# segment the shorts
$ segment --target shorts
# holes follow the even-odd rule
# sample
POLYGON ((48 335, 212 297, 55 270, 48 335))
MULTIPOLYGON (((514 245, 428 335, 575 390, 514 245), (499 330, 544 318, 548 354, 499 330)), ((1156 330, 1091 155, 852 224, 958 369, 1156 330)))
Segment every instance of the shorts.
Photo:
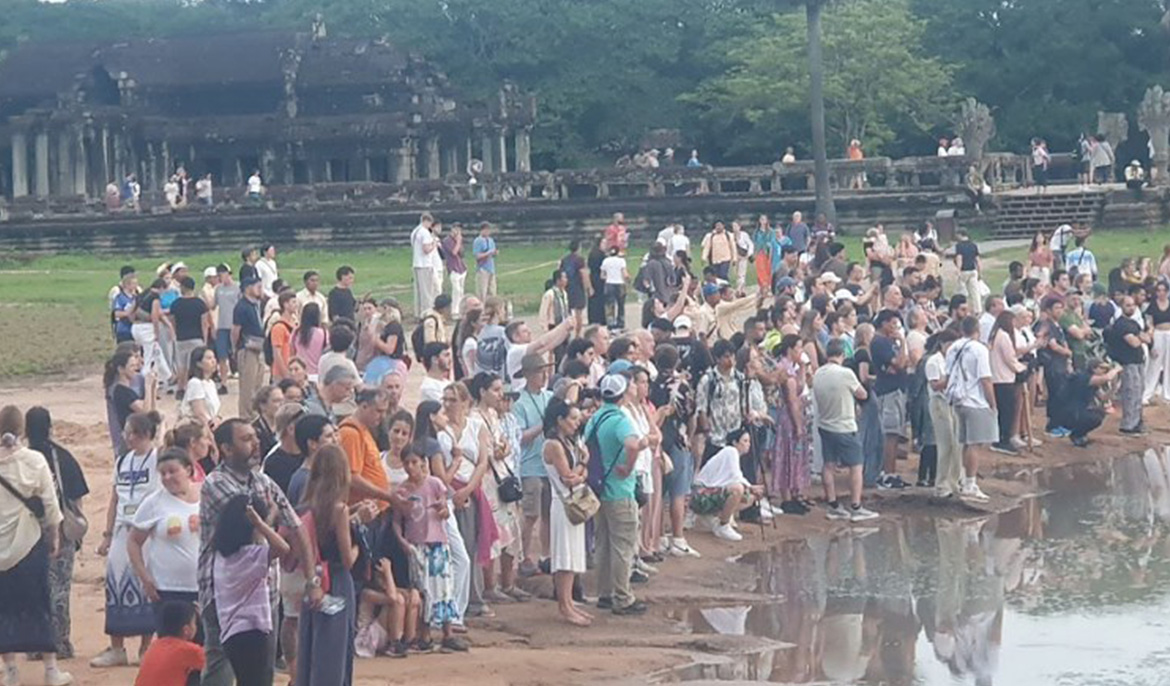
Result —
POLYGON ((532 519, 543 516, 547 519, 551 505, 551 490, 548 479, 544 477, 522 477, 523 498, 521 502, 524 517, 532 519))
POLYGON ((845 433, 834 432, 823 429, 818 429, 821 440, 823 457, 826 465, 831 463, 846 467, 862 466, 863 462, 861 444, 857 432, 845 433))
POLYGON ((719 488, 702 487, 695 490, 691 495, 690 508, 696 515, 707 516, 719 514, 723 509, 729 496, 727 489, 719 488))
POLYGON ((996 413, 989 408, 974 408, 958 406, 956 412, 958 441, 962 446, 989 444, 996 443, 999 439, 998 419, 996 413))
POLYGON ((691 492, 692 483, 694 478, 694 459, 690 451, 684 448, 677 447, 667 452, 673 464, 673 470, 663 478, 663 498, 669 500, 687 497, 691 492))
POLYGON ((206 342, 201 339, 191 339, 176 342, 175 364, 176 369, 185 373, 189 368, 191 355, 200 347, 205 346, 206 342))
POLYGON ((279 588, 283 617, 298 618, 305 593, 306 580, 304 575, 299 569, 289 572, 281 569, 279 579, 279 588))
POLYGON ((876 396, 881 421, 882 433, 888 435, 905 436, 907 417, 907 404, 905 391, 897 390, 886 394, 876 396))
POLYGON ((230 329, 217 329, 215 337, 215 349, 218 360, 224 360, 229 359, 231 351, 231 342, 230 329))

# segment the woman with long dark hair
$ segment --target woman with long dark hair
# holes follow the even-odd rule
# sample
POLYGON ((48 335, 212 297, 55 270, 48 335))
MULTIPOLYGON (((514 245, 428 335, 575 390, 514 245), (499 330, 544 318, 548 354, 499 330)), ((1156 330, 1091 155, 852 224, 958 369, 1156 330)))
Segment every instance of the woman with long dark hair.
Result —
POLYGON ((564 503, 576 488, 586 488, 588 453, 580 440, 580 430, 583 420, 582 411, 558 398, 552 398, 544 415, 543 430, 546 440, 543 450, 543 459, 553 494, 550 510, 550 567, 554 577, 555 593, 562 617, 571 624, 579 626, 590 626, 593 617, 579 608, 573 601, 573 586, 576 575, 586 573, 585 523, 574 524, 567 518, 564 503))
POLYGON ((154 393, 147 394, 145 390, 147 385, 145 378, 142 374, 142 358, 138 346, 132 342, 124 342, 119 344, 110 358, 106 362, 103 377, 103 385, 107 406, 107 419, 115 457, 121 456, 127 449, 124 438, 124 427, 129 416, 135 412, 147 412, 154 408, 154 393))
POLYGON ((201 346, 191 352, 187 377, 187 387, 178 409, 180 419, 192 418, 214 427, 220 420, 219 414, 221 402, 214 376, 218 367, 218 362, 214 351, 210 347, 201 346))
POLYGON ((0 530, 0 653, 3 657, 5 684, 20 684, 20 675, 15 653, 42 653, 45 668, 44 683, 54 686, 65 686, 73 682, 72 676, 59 670, 57 663, 57 645, 51 601, 50 574, 50 557, 56 555, 60 547, 58 529, 62 519, 51 471, 44 458, 34 450, 21 446, 18 438, 23 432, 24 418, 15 406, 0 408, 0 504, 0 518, 5 524, 0 530))
MULTIPOLYGON (((52 439, 52 422, 49 410, 38 406, 29 409, 25 416, 25 431, 28 447, 44 456, 51 470, 60 509, 78 522, 84 521, 81 506, 81 499, 90 492, 81 466, 69 450, 52 439)), ((61 526, 60 531, 60 548, 57 556, 50 559, 49 574, 50 597, 53 613, 53 623, 57 646, 56 652, 57 658, 70 659, 75 655, 70 635, 71 630, 70 594, 75 556, 82 542, 75 527, 61 526)))
POLYGON ((803 502, 802 495, 811 484, 810 469, 812 446, 811 430, 812 414, 804 395, 806 381, 805 366, 802 360, 803 353, 800 336, 786 335, 775 350, 779 367, 785 372, 785 379, 781 391, 782 403, 775 407, 773 416, 776 434, 773 444, 771 467, 771 492, 782 497, 781 510, 788 514, 807 514, 809 508, 803 502))
POLYGON ((1010 309, 1006 309, 997 316, 990 333, 990 366, 999 424, 999 440, 990 446, 991 451, 1012 455, 1018 454, 1011 441, 1015 433, 1017 413, 1017 403, 1020 386, 1018 375, 1027 370, 1027 366, 1020 361, 1015 342, 1015 315, 1010 309))
POLYGON ((308 373, 308 382, 317 383, 318 379, 318 367, 320 359, 328 346, 328 335, 322 324, 322 318, 320 308, 317 304, 309 302, 303 307, 299 325, 292 335, 292 343, 291 354, 305 363, 308 373))

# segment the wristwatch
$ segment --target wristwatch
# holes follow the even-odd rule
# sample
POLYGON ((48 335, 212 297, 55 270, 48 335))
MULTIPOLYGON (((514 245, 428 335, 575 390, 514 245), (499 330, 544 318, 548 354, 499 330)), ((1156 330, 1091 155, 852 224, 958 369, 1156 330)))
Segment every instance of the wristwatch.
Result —
POLYGON ((322 581, 320 576, 314 574, 314 576, 306 580, 306 585, 305 583, 307 589, 319 589, 322 585, 322 581))

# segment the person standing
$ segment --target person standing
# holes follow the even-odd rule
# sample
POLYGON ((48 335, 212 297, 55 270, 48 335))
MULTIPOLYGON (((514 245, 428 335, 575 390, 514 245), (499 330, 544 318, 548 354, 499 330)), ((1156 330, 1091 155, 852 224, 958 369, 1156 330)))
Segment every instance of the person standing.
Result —
POLYGON ((908 486, 896 473, 897 455, 900 441, 904 440, 907 414, 907 400, 904 388, 908 377, 909 356, 898 313, 893 310, 882 310, 873 322, 877 332, 870 346, 870 353, 875 374, 874 394, 876 398, 883 436, 882 467, 877 483, 880 489, 899 489, 908 486))
POLYGON ((521 575, 533 575, 537 568, 534 539, 539 522, 540 551, 547 553, 550 549, 550 509, 552 496, 547 472, 542 461, 545 441, 544 422, 553 394, 547 387, 549 365, 540 354, 526 354, 522 359, 519 374, 524 383, 511 412, 521 432, 520 442, 519 474, 522 484, 522 549, 525 557, 520 566, 521 575))
POLYGON ((59 642, 55 632, 51 595, 51 558, 58 556, 61 544, 59 526, 63 520, 49 464, 35 451, 20 445, 18 438, 24 431, 24 418, 15 406, 0 408, 0 493, 0 520, 5 523, 0 533, 0 653, 3 657, 5 686, 16 686, 21 682, 16 653, 41 653, 44 661, 44 683, 50 686, 66 686, 74 682, 72 676, 60 670, 57 663, 59 642))
POLYGON ((1170 283, 1161 280, 1155 287, 1154 298, 1148 305, 1145 313, 1147 328, 1151 333, 1153 342, 1150 347, 1150 354, 1146 373, 1143 404, 1149 403, 1153 398, 1156 390, 1161 384, 1163 400, 1170 401, 1170 283))
POLYGON ((1092 184, 1104 184, 1112 181, 1113 169, 1116 161, 1114 152, 1111 145, 1103 134, 1098 134, 1094 137, 1095 143, 1090 152, 1090 162, 1092 169, 1092 184))
POLYGON ((639 453, 649 447, 649 437, 638 437, 628 414, 621 408, 628 389, 628 380, 620 374, 608 374, 599 382, 603 405, 591 418, 585 429, 586 442, 597 447, 591 449, 602 462, 601 506, 595 521, 599 600, 596 605, 600 609, 611 609, 615 615, 638 615, 647 612, 647 606, 633 595, 630 583, 633 559, 637 551, 637 530, 638 508, 635 496, 635 465, 639 453))
POLYGON ((1015 315, 1009 310, 1000 310, 989 333, 987 340, 990 347, 990 363, 998 417, 999 439, 991 445, 991 451, 1016 457, 1018 453, 1012 442, 1017 412, 1017 403, 1022 383, 1016 380, 1028 367, 1020 361, 1016 343, 1015 315))
POLYGON ((977 316, 983 312, 983 298, 979 286, 982 264, 978 246, 965 231, 961 230, 956 233, 959 240, 954 247, 956 264, 959 270, 959 279, 958 292, 965 294, 973 315, 977 316))
POLYGON ((608 253, 611 249, 616 248, 624 256, 628 248, 628 243, 629 235, 626 220, 623 212, 615 212, 611 224, 605 229, 603 249, 608 253))
POLYGON ((1046 192, 1048 184, 1048 171, 1051 158, 1044 140, 1037 138, 1033 138, 1031 142, 1031 154, 1033 181, 1037 188, 1037 193, 1042 194, 1046 192))
POLYGON ((297 304, 296 315, 300 316, 305 306, 310 303, 316 304, 319 308, 320 322, 323 326, 329 323, 329 313, 328 300, 325 294, 320 291, 320 274, 314 270, 307 270, 303 276, 304 288, 296 293, 297 304))
POLYGON ((279 278, 279 274, 276 259, 276 246, 270 243, 264 245, 261 249, 261 255, 255 264, 257 275, 261 280, 265 299, 271 298, 275 296, 273 285, 279 278))
POLYGON ((568 305, 573 314, 575 322, 574 334, 579 335, 586 322, 586 311, 589 299, 593 297, 592 281, 588 267, 579 253, 580 247, 580 241, 575 239, 569 244, 569 252, 560 262, 559 269, 568 279, 567 285, 568 305))
POLYGON ((560 399, 552 399, 543 421, 543 429, 546 440, 542 453, 544 465, 554 494, 550 509, 550 528, 551 534, 550 569, 554 577, 555 590, 561 616, 569 623, 578 626, 589 626, 594 618, 579 608, 573 600, 574 577, 586 573, 585 523, 571 523, 566 514, 565 504, 575 489, 586 488, 588 453, 580 443, 579 430, 584 417, 580 410, 560 399))
MULTIPOLYGON (((89 493, 89 488, 80 465, 71 452, 52 438, 52 424, 49 410, 36 406, 27 411, 25 417, 25 432, 29 448, 43 455, 52 472, 59 505, 63 515, 79 523, 84 520, 81 505, 82 498, 89 493)), ((53 612, 53 623, 56 640, 56 656, 62 659, 71 659, 74 655, 71 634, 70 598, 75 556, 81 544, 84 531, 63 524, 60 528, 61 543, 58 555, 50 558, 49 579, 50 596, 53 612)))
POLYGON ((961 451, 956 435, 957 429, 953 408, 945 396, 947 383, 946 368, 946 356, 950 347, 960 337, 955 329, 945 329, 934 336, 928 343, 928 356, 925 363, 925 374, 929 391, 929 409, 935 442, 937 459, 935 486, 935 495, 944 498, 952 497, 959 492, 960 484, 964 481, 961 451))
POLYGON ((356 323, 356 314, 357 304, 353 289, 356 273, 354 269, 346 264, 335 270, 336 284, 328 295, 328 310, 333 324, 342 319, 346 319, 352 324, 356 323))
POLYGON ((811 235, 811 231, 807 224, 804 222, 802 213, 798 211, 793 213, 791 222, 787 233, 787 237, 798 254, 804 254, 808 249, 811 235))
POLYGON ((174 321, 176 344, 175 364, 177 378, 177 399, 181 400, 187 385, 192 354, 197 349, 205 346, 207 341, 212 339, 213 322, 205 301, 195 293, 195 281, 190 277, 185 275, 180 281, 181 296, 171 306, 171 315, 174 321))
POLYGON ((463 255, 463 236, 461 224, 454 223, 450 232, 441 242, 443 259, 448 273, 451 286, 451 314, 453 318, 461 317, 464 297, 467 268, 463 255))
POLYGON ((216 314, 215 349, 220 368, 220 380, 225 385, 232 370, 232 365, 235 359, 231 335, 235 308, 241 297, 241 287, 233 282, 231 267, 224 262, 216 266, 217 276, 217 284, 214 291, 214 307, 216 314))
POLYGON ((1122 316, 1116 318, 1106 331, 1105 338, 1110 358, 1122 366, 1119 398, 1122 412, 1119 431, 1122 435, 1144 435, 1146 431, 1142 416, 1142 398, 1144 389, 1145 347, 1153 343, 1152 335, 1134 317, 1137 307, 1133 296, 1124 296, 1121 300, 1122 316))
POLYGON ((1083 236, 1076 236, 1074 249, 1065 253, 1064 266, 1068 270, 1071 279, 1075 281, 1081 274, 1090 274, 1094 282, 1098 276, 1098 266, 1094 255, 1087 247, 1088 235, 1083 236))
POLYGON ((262 286, 259 277, 252 276, 245 279, 241 285, 243 297, 236 305, 232 315, 231 346, 236 353, 237 365, 239 372, 238 410, 239 416, 252 419, 254 415, 252 404, 252 400, 255 393, 263 383, 266 369, 263 353, 265 334, 261 318, 262 306, 261 302, 262 286))
POLYGON ((948 350, 946 363, 947 386, 945 392, 954 407, 957 423, 957 439, 962 451, 962 461, 966 476, 960 485, 959 494, 961 498, 982 502, 989 500, 976 483, 980 447, 997 442, 999 434, 989 350, 979 339, 979 326, 977 318, 969 316, 960 322, 961 339, 948 350))
POLYGON ((865 401, 868 393, 851 369, 844 366, 845 350, 842 339, 831 339, 826 347, 827 363, 818 368, 811 381, 814 403, 818 411, 816 421, 824 456, 823 485, 829 510, 826 518, 855 521, 873 519, 877 514, 862 507, 863 465, 861 446, 858 436, 855 401, 865 401), (839 501, 836 491, 834 466, 848 470, 850 500, 848 509, 839 501))
POLYGON ((629 279, 625 258, 621 256, 620 251, 616 246, 609 249, 609 256, 603 261, 601 268, 605 284, 605 294, 607 314, 607 324, 611 330, 623 330, 625 326, 625 315, 626 285, 629 279))
POLYGON ((736 254, 736 248, 733 237, 727 231, 723 222, 715 222, 712 230, 703 239, 701 244, 702 258, 707 265, 713 268, 717 277, 724 280, 728 280, 732 261, 736 254))
POLYGON ((497 270, 495 262, 498 251, 495 240, 492 236, 492 227, 490 223, 484 221, 480 227, 479 235, 473 243, 473 254, 476 260, 476 292, 481 301, 497 294, 497 270))

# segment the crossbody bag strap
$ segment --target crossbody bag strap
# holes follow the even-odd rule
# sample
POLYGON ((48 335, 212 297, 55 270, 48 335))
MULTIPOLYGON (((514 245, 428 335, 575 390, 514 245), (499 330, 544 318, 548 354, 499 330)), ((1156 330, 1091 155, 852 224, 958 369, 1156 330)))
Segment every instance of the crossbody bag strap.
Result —
MULTIPOLYGON (((610 412, 607 416, 600 420, 589 436, 596 436, 605 422, 622 410, 616 410, 610 412)), ((604 471, 601 484, 603 488, 606 481, 617 465, 619 460, 615 459, 614 463, 604 471)), ((625 450, 624 443, 619 450, 619 459, 621 454, 625 450)), ((588 441, 589 437, 585 439, 588 441)))
POLYGON ((14 485, 0 474, 0 484, 24 505, 33 515, 39 519, 42 515, 32 503, 32 499, 23 495, 16 489, 14 485))

